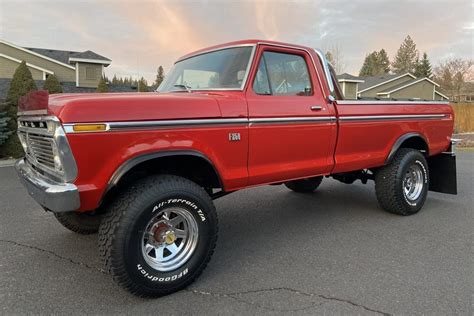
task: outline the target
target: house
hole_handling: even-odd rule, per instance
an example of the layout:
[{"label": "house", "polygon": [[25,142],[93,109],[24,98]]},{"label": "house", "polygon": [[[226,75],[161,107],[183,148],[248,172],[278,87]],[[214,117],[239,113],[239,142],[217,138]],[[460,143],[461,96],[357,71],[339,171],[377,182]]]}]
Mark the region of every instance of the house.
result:
[{"label": "house", "polygon": [[111,60],[90,50],[82,52],[23,47],[22,47],[0,39],[0,79],[11,79],[16,69],[21,62],[25,61],[32,74],[34,80],[44,80],[50,75],[54,74],[60,82],[72,84],[79,88],[96,88],[100,79],[104,72],[104,68],[111,64]]},{"label": "house", "polygon": [[379,76],[358,77],[345,73],[336,77],[337,78],[346,99],[353,99],[376,98],[381,99],[385,98],[392,99],[407,99],[430,100],[448,100],[448,97],[436,90],[440,85],[428,78],[417,78],[410,73],[402,74],[387,74]]}]

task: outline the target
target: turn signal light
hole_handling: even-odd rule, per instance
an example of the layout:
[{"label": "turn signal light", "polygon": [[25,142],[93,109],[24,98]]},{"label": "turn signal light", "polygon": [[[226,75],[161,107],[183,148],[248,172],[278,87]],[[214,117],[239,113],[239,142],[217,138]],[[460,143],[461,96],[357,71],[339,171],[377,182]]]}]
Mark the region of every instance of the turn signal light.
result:
[{"label": "turn signal light", "polygon": [[76,132],[89,132],[102,131],[106,131],[107,129],[107,125],[105,124],[78,124],[73,126],[73,130]]}]

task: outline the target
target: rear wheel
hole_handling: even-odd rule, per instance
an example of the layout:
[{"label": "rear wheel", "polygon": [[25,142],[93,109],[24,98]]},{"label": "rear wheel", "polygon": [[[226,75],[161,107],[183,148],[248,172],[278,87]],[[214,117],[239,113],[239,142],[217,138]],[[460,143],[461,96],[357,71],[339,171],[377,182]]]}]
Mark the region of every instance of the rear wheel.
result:
[{"label": "rear wheel", "polygon": [[375,185],[376,195],[379,203],[382,208],[389,212],[400,215],[411,215],[417,213],[422,207],[426,199],[429,186],[429,179],[428,166],[425,158],[422,153],[413,149],[403,148],[398,150],[393,160],[390,164],[379,169],[375,174]]},{"label": "rear wheel", "polygon": [[285,181],[285,186],[293,191],[301,193],[311,193],[315,191],[319,186],[324,178],[321,176],[317,177],[310,178],[297,180],[286,182]]},{"label": "rear wheel", "polygon": [[99,250],[107,271],[111,273],[117,283],[135,295],[146,297],[156,297],[172,293],[185,287],[194,281],[208,264],[215,247],[217,236],[217,215],[211,199],[203,189],[192,181],[177,176],[163,175],[148,178],[135,183],[112,204],[101,225],[99,233]]},{"label": "rear wheel", "polygon": [[84,235],[97,233],[99,229],[101,219],[101,215],[94,213],[89,213],[67,212],[53,213],[59,223],[69,230],[79,234],[83,234]]}]

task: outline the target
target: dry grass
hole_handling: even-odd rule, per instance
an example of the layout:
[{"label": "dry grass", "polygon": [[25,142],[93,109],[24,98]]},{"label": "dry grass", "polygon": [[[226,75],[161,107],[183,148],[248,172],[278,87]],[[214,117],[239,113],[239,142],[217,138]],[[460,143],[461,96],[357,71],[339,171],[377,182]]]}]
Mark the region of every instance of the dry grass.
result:
[{"label": "dry grass", "polygon": [[455,133],[459,133],[474,132],[474,103],[452,103],[453,108],[455,113]]}]

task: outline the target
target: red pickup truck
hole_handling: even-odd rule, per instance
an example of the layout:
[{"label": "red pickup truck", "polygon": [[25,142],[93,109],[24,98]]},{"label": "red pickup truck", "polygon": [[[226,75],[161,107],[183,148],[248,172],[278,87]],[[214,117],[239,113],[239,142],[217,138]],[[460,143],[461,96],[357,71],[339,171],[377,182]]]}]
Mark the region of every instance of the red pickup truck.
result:
[{"label": "red pickup truck", "polygon": [[294,192],[311,193],[317,189],[324,177],[331,177],[345,183],[375,181],[375,190],[380,206],[387,211],[401,215],[411,215],[422,209],[428,190],[456,194],[455,157],[451,140],[453,129],[453,111],[449,103],[430,101],[390,100],[344,100],[331,66],[320,51],[302,46],[259,40],[247,40],[210,47],[181,57],[175,64],[158,90],[152,93],[106,94],[61,94],[49,96],[43,91],[30,94],[19,101],[18,133],[26,154],[16,165],[20,178],[35,200],[54,215],[61,224],[72,231],[85,234],[98,232],[100,253],[107,269],[118,283],[136,295],[154,297],[177,291],[192,283],[206,266],[215,248],[217,236],[217,214],[212,200],[244,188],[268,184],[283,184]]}]

